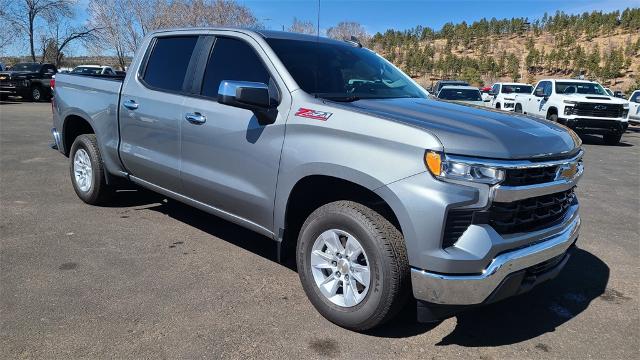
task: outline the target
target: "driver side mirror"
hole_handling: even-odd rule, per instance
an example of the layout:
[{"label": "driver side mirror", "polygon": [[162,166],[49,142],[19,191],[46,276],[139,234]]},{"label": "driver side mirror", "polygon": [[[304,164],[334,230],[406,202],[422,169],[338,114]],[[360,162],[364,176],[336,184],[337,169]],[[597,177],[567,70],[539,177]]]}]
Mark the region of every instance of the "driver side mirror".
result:
[{"label": "driver side mirror", "polygon": [[496,92],[492,90],[488,92],[489,95],[494,97],[497,96],[497,92]]},{"label": "driver side mirror", "polygon": [[544,90],[543,88],[536,88],[534,92],[534,96],[539,97],[545,97]]},{"label": "driver side mirror", "polygon": [[277,112],[276,108],[277,104],[273,104],[271,98],[268,85],[263,83],[242,81],[223,80],[220,84],[218,92],[218,103],[239,108],[250,110],[254,113],[261,125],[271,124],[276,121]]}]

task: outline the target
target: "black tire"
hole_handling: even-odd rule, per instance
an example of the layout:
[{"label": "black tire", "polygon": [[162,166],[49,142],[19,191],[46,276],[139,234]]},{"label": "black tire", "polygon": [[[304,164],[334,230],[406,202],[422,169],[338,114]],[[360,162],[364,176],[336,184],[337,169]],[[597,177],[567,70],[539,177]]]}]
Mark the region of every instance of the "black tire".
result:
[{"label": "black tire", "polygon": [[[316,309],[328,320],[342,327],[358,331],[364,331],[380,325],[394,317],[408,299],[410,271],[403,237],[400,231],[379,213],[361,204],[349,201],[336,201],[317,208],[306,220],[300,231],[296,250],[298,273],[306,294]],[[325,231],[331,229],[338,229],[346,232],[357,238],[367,255],[370,271],[370,281],[369,290],[362,301],[353,307],[344,307],[334,304],[320,292],[311,272],[311,250],[316,239]]]},{"label": "black tire", "polygon": [[515,112],[518,113],[523,113],[522,108],[523,107],[519,104],[516,104],[515,108]]},{"label": "black tire", "polygon": [[613,133],[608,133],[603,135],[603,140],[606,145],[618,145],[623,135],[624,134],[615,132]]},{"label": "black tire", "polygon": [[30,89],[29,96],[30,100],[34,102],[38,102],[42,101],[45,97],[45,94],[41,87],[37,86],[35,86]]},{"label": "black tire", "polygon": [[500,103],[496,103],[496,109],[501,109],[501,107]]},{"label": "black tire", "polygon": [[[70,153],[70,171],[71,181],[77,196],[87,204],[96,205],[103,204],[107,202],[113,193],[112,189],[108,186],[105,177],[104,168],[100,152],[97,143],[95,134],[84,134],[77,137],[73,143]],[[91,176],[90,187],[86,190],[81,189],[81,185],[77,182],[74,171],[74,161],[76,153],[82,148],[88,155],[91,165]]]},{"label": "black tire", "polygon": [[553,113],[549,115],[548,115],[547,119],[550,121],[554,122],[558,122],[558,115],[554,113]]}]

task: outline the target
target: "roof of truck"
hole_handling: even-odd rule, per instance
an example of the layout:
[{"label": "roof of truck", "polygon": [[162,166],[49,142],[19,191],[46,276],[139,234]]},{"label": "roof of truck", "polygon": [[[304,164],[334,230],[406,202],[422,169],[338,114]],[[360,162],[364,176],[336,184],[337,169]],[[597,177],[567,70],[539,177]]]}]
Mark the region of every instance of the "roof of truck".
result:
[{"label": "roof of truck", "polygon": [[154,31],[151,35],[159,34],[169,32],[187,31],[191,32],[206,31],[233,31],[248,34],[255,34],[264,38],[265,39],[282,39],[319,42],[347,45],[351,42],[344,40],[337,40],[322,36],[295,33],[283,31],[267,30],[251,29],[231,27],[207,27],[205,28],[182,28],[166,29]]}]

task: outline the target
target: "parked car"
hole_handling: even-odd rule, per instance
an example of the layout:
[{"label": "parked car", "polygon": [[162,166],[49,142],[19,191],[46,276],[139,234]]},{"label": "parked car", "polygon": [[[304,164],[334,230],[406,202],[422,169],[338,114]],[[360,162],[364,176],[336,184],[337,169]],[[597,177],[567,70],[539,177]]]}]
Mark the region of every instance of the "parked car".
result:
[{"label": "parked car", "polygon": [[635,90],[628,99],[630,108],[629,109],[629,122],[636,124],[640,123],[640,90]]},{"label": "parked car", "polygon": [[479,89],[475,87],[467,86],[443,86],[440,90],[438,94],[437,98],[444,100],[452,101],[460,103],[465,104],[480,106],[485,106],[485,103],[481,96]]},{"label": "parked car", "polygon": [[50,98],[51,92],[49,85],[49,81],[57,72],[56,66],[50,64],[28,63],[18,63],[12,67],[11,71],[0,72],[0,97],[13,96],[19,96],[34,101],[41,101]]},{"label": "parked car", "polygon": [[302,287],[315,308],[330,321],[347,328],[362,331],[382,324],[403,308],[410,293],[417,299],[420,321],[435,321],[463,308],[491,303],[523,292],[557,275],[568,261],[571,248],[577,240],[580,220],[574,189],[583,172],[581,142],[574,133],[554,123],[431,99],[425,90],[384,58],[357,44],[301,34],[233,29],[187,29],[152,32],[143,40],[124,79],[61,74],[57,76],[52,134],[58,151],[70,157],[70,179],[77,196],[90,205],[107,202],[117,181],[127,180],[265,235],[277,243],[279,256],[293,245]]},{"label": "parked car", "polygon": [[592,81],[568,79],[545,79],[538,82],[532,95],[517,95],[515,111],[540,117],[563,124],[578,132],[589,134],[598,134],[603,135],[604,143],[612,145],[618,144],[628,125],[627,117],[629,110],[629,106],[626,100],[609,96],[600,84]]},{"label": "parked car", "polygon": [[112,69],[112,68],[108,66],[92,65],[81,65],[74,68],[71,73],[77,74],[100,75],[116,75],[116,71]]},{"label": "parked car", "polygon": [[443,86],[469,86],[469,83],[465,81],[457,80],[438,80],[432,90],[433,95],[437,97],[437,96],[439,92]]},{"label": "parked car", "polygon": [[495,83],[492,87],[489,93],[491,97],[490,107],[507,111],[514,111],[515,107],[515,96],[518,94],[531,94],[533,90],[533,86],[522,83]]}]

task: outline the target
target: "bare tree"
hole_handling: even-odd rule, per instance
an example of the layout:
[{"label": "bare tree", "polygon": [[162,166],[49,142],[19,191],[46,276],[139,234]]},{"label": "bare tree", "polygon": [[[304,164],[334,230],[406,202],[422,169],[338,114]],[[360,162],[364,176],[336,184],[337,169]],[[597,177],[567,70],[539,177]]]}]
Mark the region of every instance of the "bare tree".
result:
[{"label": "bare tree", "polygon": [[94,49],[114,52],[121,67],[125,67],[128,59],[138,48],[143,38],[148,32],[159,29],[183,27],[230,26],[260,28],[261,24],[248,7],[239,4],[232,0],[90,0],[88,8],[91,27],[98,29],[97,33],[100,40],[93,44]]},{"label": "bare tree", "polygon": [[342,40],[349,40],[353,36],[357,38],[361,43],[365,44],[369,41],[370,37],[363,25],[359,23],[355,22],[350,22],[345,21],[338,23],[335,27],[330,27],[327,31],[327,36],[331,38]]},{"label": "bare tree", "polygon": [[77,0],[14,0],[8,2],[7,7],[4,11],[8,20],[20,30],[28,35],[32,61],[36,62],[36,57],[34,41],[36,34],[38,20],[46,18],[69,18],[73,16],[73,9],[76,4]]},{"label": "bare tree", "polygon": [[72,26],[67,19],[61,18],[48,19],[48,23],[49,35],[43,35],[42,62],[46,61],[54,63],[59,68],[64,56],[64,52],[72,42],[80,41],[86,44],[92,42],[96,39],[95,34],[97,29],[84,26]]},{"label": "bare tree", "polygon": [[312,21],[304,21],[294,17],[292,24],[288,29],[289,32],[292,32],[305,34],[309,34],[313,35],[316,34],[316,28]]}]

